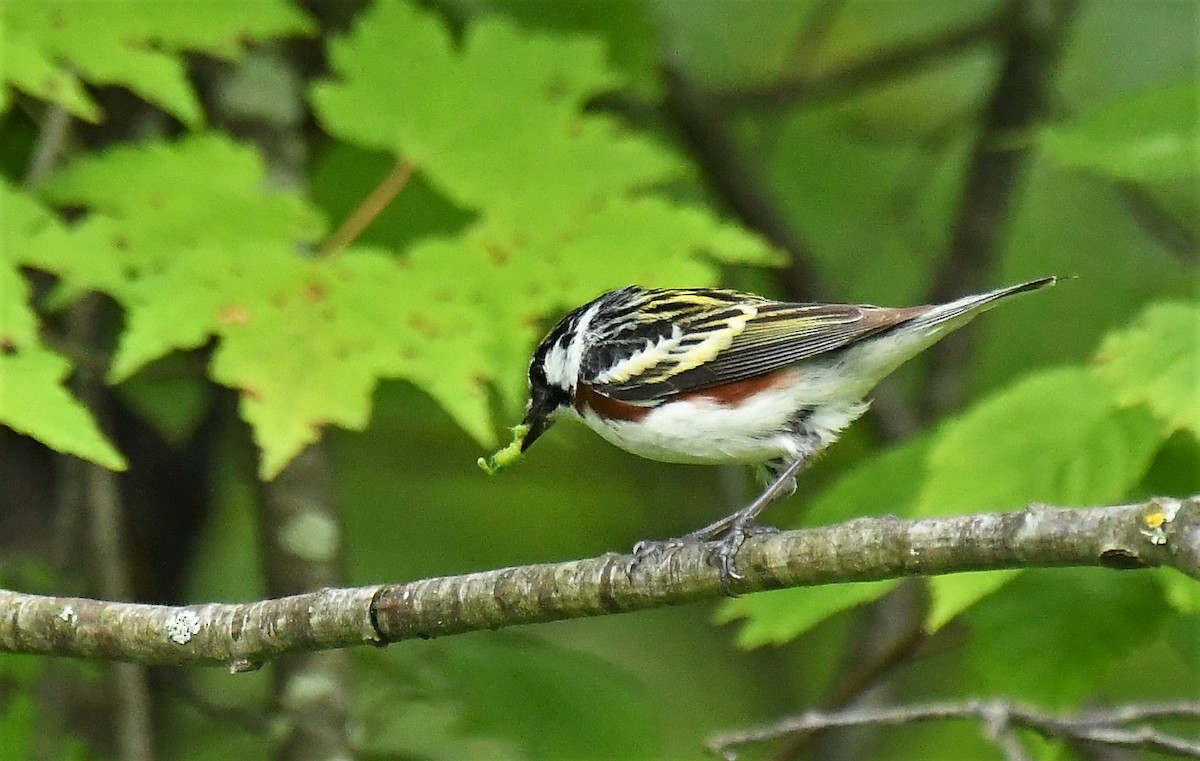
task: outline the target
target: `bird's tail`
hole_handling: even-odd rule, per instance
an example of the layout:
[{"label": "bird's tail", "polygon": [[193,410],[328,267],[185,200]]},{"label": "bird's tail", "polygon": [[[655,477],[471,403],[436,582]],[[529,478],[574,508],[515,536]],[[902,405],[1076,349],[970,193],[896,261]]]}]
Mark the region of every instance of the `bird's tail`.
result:
[{"label": "bird's tail", "polygon": [[980,313],[989,309],[1005,298],[1018,294],[1037,290],[1054,285],[1059,278],[1050,276],[979,294],[964,297],[929,309],[909,323],[910,326],[933,331],[942,334],[970,320]]}]

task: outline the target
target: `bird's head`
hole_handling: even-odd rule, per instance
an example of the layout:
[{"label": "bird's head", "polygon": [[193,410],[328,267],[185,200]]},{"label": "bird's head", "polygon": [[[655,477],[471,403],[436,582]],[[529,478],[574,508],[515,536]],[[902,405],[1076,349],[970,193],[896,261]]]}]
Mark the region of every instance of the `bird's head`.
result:
[{"label": "bird's head", "polygon": [[515,463],[522,455],[552,424],[560,411],[571,408],[582,349],[577,343],[583,339],[576,332],[579,309],[575,311],[557,324],[535,350],[528,369],[529,398],[523,422],[512,429],[513,439],[508,445],[488,458],[480,458],[477,463],[486,473],[493,474]]},{"label": "bird's head", "polygon": [[598,311],[614,295],[624,291],[612,291],[575,309],[555,325],[534,351],[528,370],[529,398],[523,423],[513,428],[513,441],[489,459],[480,458],[479,465],[486,472],[493,473],[516,462],[521,456],[552,424],[561,411],[573,409],[574,396],[589,334],[589,324]]},{"label": "bird's head", "polygon": [[580,339],[575,335],[575,324],[568,324],[570,316],[559,323],[539,345],[533,354],[528,371],[529,399],[523,424],[527,429],[521,443],[521,451],[528,449],[536,439],[550,427],[559,412],[572,406],[574,389],[578,376],[580,348],[573,344]]}]

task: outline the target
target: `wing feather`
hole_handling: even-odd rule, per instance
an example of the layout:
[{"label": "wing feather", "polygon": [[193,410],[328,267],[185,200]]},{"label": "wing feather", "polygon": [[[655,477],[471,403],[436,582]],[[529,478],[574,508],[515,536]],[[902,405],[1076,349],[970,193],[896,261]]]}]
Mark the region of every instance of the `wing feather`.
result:
[{"label": "wing feather", "polygon": [[580,379],[603,395],[626,402],[645,402],[762,375],[800,361],[835,351],[913,317],[920,309],[884,309],[867,305],[815,304],[776,302],[754,295],[719,289],[654,290],[630,290],[631,301],[622,305],[619,313],[598,315],[596,323],[607,328],[597,335],[583,358]]}]

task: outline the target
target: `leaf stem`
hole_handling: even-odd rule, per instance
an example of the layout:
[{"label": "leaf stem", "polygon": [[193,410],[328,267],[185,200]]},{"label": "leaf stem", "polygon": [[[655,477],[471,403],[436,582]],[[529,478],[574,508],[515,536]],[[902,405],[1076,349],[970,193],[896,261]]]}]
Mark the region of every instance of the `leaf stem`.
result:
[{"label": "leaf stem", "polygon": [[416,165],[404,159],[398,159],[396,164],[388,176],[383,179],[328,239],[322,245],[319,250],[320,256],[334,256],[359,237],[366,228],[394,199],[410,180]]}]

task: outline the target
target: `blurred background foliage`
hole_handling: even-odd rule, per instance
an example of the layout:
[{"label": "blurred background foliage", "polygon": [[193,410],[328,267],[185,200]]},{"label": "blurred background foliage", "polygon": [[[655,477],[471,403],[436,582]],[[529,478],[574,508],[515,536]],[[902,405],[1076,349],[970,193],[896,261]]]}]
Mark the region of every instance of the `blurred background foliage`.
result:
[{"label": "blurred background foliage", "polygon": [[[330,510],[344,527],[342,584],[386,582],[627,550],[638,539],[678,535],[732,509],[752,493],[740,470],[654,464],[617,451],[580,427],[556,426],[518,469],[489,480],[472,463],[520,413],[529,348],[564,310],[614,285],[730,285],[778,297],[910,305],[1052,273],[1071,277],[1053,290],[1005,307],[884,384],[874,409],[802,479],[799,493],[768,516],[782,526],[872,514],[927,515],[1022,507],[1030,501],[1082,505],[1200,491],[1197,266],[1200,261],[1200,10],[1193,1],[527,0],[342,3],[19,0],[1,6],[0,203],[0,581],[19,590],[100,595],[90,543],[62,451],[119,469],[130,596],[159,601],[250,600],[269,593],[260,503],[297,453],[319,447],[334,488]],[[816,706],[997,696],[1054,708],[1200,696],[1200,593],[1181,574],[1058,570],[835,586],[354,652],[352,737],[364,759],[699,758],[711,733]],[[15,758],[106,758],[115,754],[111,677],[98,666],[0,655],[0,745]],[[270,675],[164,670],[150,675],[155,740],[166,758],[264,757],[273,751]],[[973,726],[929,725],[898,730],[827,733],[745,752],[748,758],[999,758]],[[327,241],[389,174],[404,187],[347,248]],[[1087,749],[1031,744],[1037,758],[1094,758]]]}]

